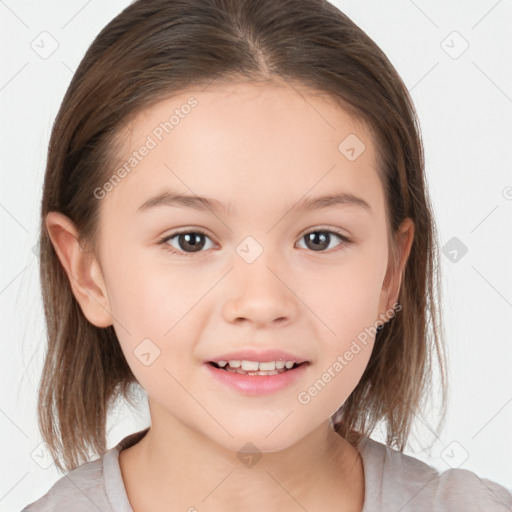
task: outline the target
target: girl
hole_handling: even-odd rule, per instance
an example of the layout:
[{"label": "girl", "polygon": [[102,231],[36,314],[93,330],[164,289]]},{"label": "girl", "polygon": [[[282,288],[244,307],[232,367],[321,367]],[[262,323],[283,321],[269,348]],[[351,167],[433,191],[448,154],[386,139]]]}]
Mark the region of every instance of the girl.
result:
[{"label": "girl", "polygon": [[[67,91],[52,131],[42,200],[41,275],[49,344],[39,394],[39,426],[59,469],[69,471],[43,497],[23,510],[169,511],[292,510],[355,511],[512,510],[512,494],[502,486],[460,468],[441,472],[403,453],[411,424],[430,385],[432,361],[438,361],[444,390],[445,378],[435,225],[425,184],[423,151],[415,112],[406,88],[387,58],[367,35],[330,3],[318,0],[138,0],[106,26],[87,51]],[[106,420],[112,402],[120,395],[130,400],[129,386],[136,383],[147,392],[152,425],[106,450]],[[369,435],[381,421],[387,428],[387,445],[372,440]]]}]

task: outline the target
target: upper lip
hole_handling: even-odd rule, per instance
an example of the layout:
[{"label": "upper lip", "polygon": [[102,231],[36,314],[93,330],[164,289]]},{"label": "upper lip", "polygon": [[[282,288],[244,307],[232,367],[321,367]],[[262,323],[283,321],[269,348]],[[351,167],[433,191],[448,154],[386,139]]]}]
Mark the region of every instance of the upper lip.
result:
[{"label": "upper lip", "polygon": [[273,349],[261,350],[245,349],[224,353],[208,360],[205,362],[231,361],[234,360],[244,361],[243,360],[259,362],[282,361],[292,361],[298,364],[307,361],[304,358],[281,350]]}]

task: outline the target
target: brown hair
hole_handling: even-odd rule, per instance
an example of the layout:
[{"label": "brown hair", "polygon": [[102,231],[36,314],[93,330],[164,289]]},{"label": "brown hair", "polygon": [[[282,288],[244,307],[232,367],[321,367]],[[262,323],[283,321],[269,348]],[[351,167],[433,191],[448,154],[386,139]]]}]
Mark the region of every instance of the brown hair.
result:
[{"label": "brown hair", "polygon": [[[393,235],[404,218],[410,217],[415,225],[414,240],[403,275],[399,298],[402,309],[378,333],[370,361],[354,391],[332,418],[334,429],[346,439],[353,433],[368,435],[382,420],[387,428],[387,443],[403,452],[414,415],[418,413],[431,382],[432,354],[437,354],[442,384],[442,420],[446,409],[446,383],[439,286],[440,281],[434,220],[425,182],[423,149],[415,110],[406,88],[393,66],[375,43],[343,13],[325,0],[138,0],[127,7],[101,31],[86,52],[68,88],[55,121],[50,139],[41,210],[40,271],[48,344],[38,396],[38,425],[59,469],[72,470],[89,459],[89,449],[100,455],[106,451],[106,421],[112,402],[120,396],[129,400],[129,386],[137,382],[125,359],[112,326],[100,329],[88,322],[72,292],[70,284],[49,237],[44,220],[49,211],[59,211],[71,219],[79,233],[81,242],[95,254],[100,202],[92,193],[112,174],[116,144],[121,127],[137,113],[164,98],[193,87],[242,81],[269,83],[282,79],[330,97],[371,128],[380,159],[379,175],[386,193],[388,232]],[[391,256],[395,255],[394,238],[389,236]]]}]

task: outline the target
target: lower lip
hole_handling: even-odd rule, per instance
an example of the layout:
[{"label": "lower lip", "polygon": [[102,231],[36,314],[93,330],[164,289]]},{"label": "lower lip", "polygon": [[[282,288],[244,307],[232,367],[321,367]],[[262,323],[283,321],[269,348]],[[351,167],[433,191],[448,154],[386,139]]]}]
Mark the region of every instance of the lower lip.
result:
[{"label": "lower lip", "polygon": [[242,393],[248,395],[262,395],[274,393],[279,391],[290,385],[302,376],[309,363],[305,362],[293,369],[279,374],[271,375],[244,375],[237,373],[219,369],[208,363],[205,363],[212,375],[221,382]]}]

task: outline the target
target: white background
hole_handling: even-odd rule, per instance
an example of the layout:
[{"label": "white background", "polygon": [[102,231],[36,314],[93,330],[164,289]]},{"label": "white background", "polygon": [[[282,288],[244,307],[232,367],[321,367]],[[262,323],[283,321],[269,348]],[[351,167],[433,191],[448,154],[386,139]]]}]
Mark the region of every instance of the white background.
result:
[{"label": "white background", "polygon": [[[512,488],[512,348],[511,329],[512,295],[511,246],[512,175],[511,171],[512,111],[511,43],[512,4],[510,0],[451,1],[401,0],[354,0],[333,2],[359,25],[383,49],[409,88],[419,115],[424,140],[429,186],[440,234],[441,248],[456,236],[469,250],[457,263],[442,255],[444,299],[451,391],[448,421],[439,438],[426,436],[437,416],[418,418],[408,453],[441,470],[459,466]],[[35,461],[41,441],[36,422],[36,393],[44,355],[45,340],[37,258],[32,249],[38,240],[39,212],[46,155],[51,126],[74,70],[99,30],[128,4],[127,0],[51,1],[40,2],[7,0],[0,2],[2,72],[0,82],[0,103],[2,108],[0,215],[2,242],[0,277],[1,344],[3,356],[0,360],[0,415],[1,447],[0,510],[18,510],[43,495],[60,476],[53,465],[44,470]],[[112,447],[125,436],[150,424],[145,404],[136,410],[122,404],[110,419],[108,447]],[[59,43],[56,51],[45,60],[30,47],[45,30]],[[457,57],[466,40],[468,49]],[[382,440],[378,431],[373,437]]]}]

